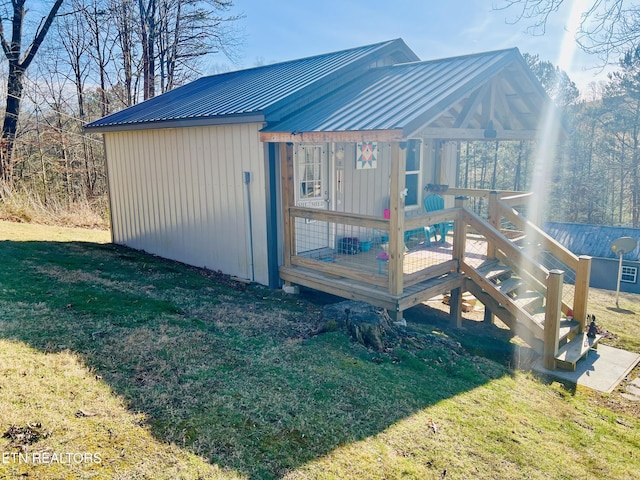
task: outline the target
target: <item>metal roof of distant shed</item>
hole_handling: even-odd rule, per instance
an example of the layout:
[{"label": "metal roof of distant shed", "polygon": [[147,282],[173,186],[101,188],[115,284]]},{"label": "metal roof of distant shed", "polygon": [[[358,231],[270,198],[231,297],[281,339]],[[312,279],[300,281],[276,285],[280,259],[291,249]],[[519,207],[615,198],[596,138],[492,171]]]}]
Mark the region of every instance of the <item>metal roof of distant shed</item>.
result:
[{"label": "metal roof of distant shed", "polygon": [[397,39],[376,44],[259,67],[204,77],[146,101],[90,123],[85,128],[99,131],[122,130],[141,128],[157,128],[164,126],[197,125],[199,120],[202,124],[230,123],[241,121],[264,121],[265,114],[276,111],[284,103],[295,99],[313,85],[330,80],[339,72],[343,73],[345,68],[374,60],[375,55],[394,50],[399,51],[405,61],[418,59],[402,40]]},{"label": "metal roof of distant shed", "polygon": [[617,257],[611,250],[611,245],[613,241],[621,237],[630,237],[638,240],[638,245],[634,251],[623,256],[623,259],[631,261],[640,261],[640,228],[606,226],[568,223],[558,222],[545,222],[543,226],[544,231],[576,255],[586,255],[594,257],[616,259]]}]

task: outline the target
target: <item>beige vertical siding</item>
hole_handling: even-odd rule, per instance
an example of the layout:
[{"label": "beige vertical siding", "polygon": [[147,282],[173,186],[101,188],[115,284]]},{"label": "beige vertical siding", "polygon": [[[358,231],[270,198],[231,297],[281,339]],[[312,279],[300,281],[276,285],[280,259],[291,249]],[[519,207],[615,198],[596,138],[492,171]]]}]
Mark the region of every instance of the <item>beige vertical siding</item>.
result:
[{"label": "beige vertical siding", "polygon": [[[378,160],[376,169],[364,170],[357,170],[355,166],[355,143],[337,144],[335,150],[344,148],[345,156],[344,160],[345,180],[342,194],[338,193],[339,206],[335,209],[341,211],[359,213],[381,217],[385,208],[388,208],[390,184],[390,143],[378,143]],[[422,170],[421,188],[430,183],[439,183],[434,181],[434,157],[432,141],[428,140],[423,143]],[[422,206],[410,208],[418,213],[422,213]],[[424,191],[421,191],[420,200],[424,198]]]},{"label": "beige vertical siding", "polygon": [[250,278],[251,274],[243,171],[251,172],[250,190],[252,215],[255,281],[268,285],[266,225],[264,148],[259,141],[259,124],[241,124],[226,126],[147,130],[109,133],[105,134],[113,220],[113,236],[115,242],[189,264],[216,270],[243,278]]},{"label": "beige vertical siding", "polygon": [[[455,141],[447,141],[442,148],[442,177],[440,183],[455,187],[457,186],[457,169],[459,153],[458,150],[459,144]],[[445,196],[445,207],[450,208],[454,206],[455,199],[450,196]]]},{"label": "beige vertical siding", "polygon": [[343,192],[338,198],[342,200],[337,210],[342,211],[382,217],[384,209],[388,208],[389,194],[390,160],[390,143],[378,143],[378,160],[376,169],[356,170],[356,143],[337,144],[336,148],[344,148],[345,155],[344,160],[344,179]]}]

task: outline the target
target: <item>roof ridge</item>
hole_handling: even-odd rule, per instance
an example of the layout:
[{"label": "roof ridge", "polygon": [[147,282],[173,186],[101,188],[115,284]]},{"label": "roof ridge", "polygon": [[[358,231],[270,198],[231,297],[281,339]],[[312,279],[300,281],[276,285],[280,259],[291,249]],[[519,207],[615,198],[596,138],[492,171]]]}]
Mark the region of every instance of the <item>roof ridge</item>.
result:
[{"label": "roof ridge", "polygon": [[355,52],[359,50],[364,50],[368,49],[385,47],[396,42],[403,42],[402,38],[397,38],[375,43],[323,53],[287,60],[257,66],[241,68],[227,72],[215,73],[203,76],[195,80],[196,81],[214,77],[219,77],[239,73],[246,73],[251,71],[269,68],[316,59],[324,57],[329,57],[333,55],[338,55],[350,52]]},{"label": "roof ridge", "polygon": [[510,53],[515,52],[520,53],[518,47],[510,47],[512,48],[499,49],[490,51],[473,53],[461,55],[455,55],[433,59],[423,60],[408,62],[400,63],[392,65],[391,67],[397,67],[411,65],[425,64],[443,62],[454,60],[459,60],[468,59],[474,57],[490,56],[502,53]]}]

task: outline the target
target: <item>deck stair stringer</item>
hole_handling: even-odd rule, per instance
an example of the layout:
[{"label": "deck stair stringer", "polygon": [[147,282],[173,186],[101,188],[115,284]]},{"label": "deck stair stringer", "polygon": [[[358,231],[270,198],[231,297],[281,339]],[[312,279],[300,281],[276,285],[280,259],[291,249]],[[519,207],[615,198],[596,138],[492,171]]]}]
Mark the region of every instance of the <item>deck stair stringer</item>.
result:
[{"label": "deck stair stringer", "polygon": [[460,268],[468,279],[466,287],[472,293],[508,326],[527,342],[531,347],[540,352],[544,335],[543,326],[526,310],[516,303],[513,296],[518,289],[523,287],[522,281],[512,275],[510,268],[496,261],[485,263],[477,269],[461,261]]},{"label": "deck stair stringer", "polygon": [[[527,282],[517,276],[510,267],[497,260],[489,260],[475,269],[462,261],[461,268],[468,279],[464,286],[511,329],[537,352],[542,354],[544,350],[544,333],[545,315],[544,296],[537,287],[530,288]],[[578,361],[587,356],[589,351],[596,348],[601,337],[598,335],[592,339],[579,331],[579,323],[571,319],[563,318],[559,320],[558,351],[555,357],[556,368],[574,370]]]},{"label": "deck stair stringer", "polygon": [[524,328],[519,328],[519,321],[516,315],[513,315],[510,310],[492,296],[480,286],[469,278],[466,284],[466,289],[472,293],[478,300],[492,311],[506,325],[534,350],[539,353],[543,351],[543,339],[539,337],[536,333],[530,331]]}]

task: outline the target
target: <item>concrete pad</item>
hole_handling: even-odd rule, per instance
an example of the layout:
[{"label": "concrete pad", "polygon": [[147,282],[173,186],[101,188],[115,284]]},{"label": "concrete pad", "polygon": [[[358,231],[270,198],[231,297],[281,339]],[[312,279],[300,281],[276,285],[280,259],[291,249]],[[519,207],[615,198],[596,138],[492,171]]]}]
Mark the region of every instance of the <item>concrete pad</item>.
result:
[{"label": "concrete pad", "polygon": [[599,391],[609,393],[613,391],[616,387],[640,361],[640,354],[634,353],[600,344],[597,350],[591,350],[588,355],[577,363],[576,371],[548,370],[543,367],[541,358],[533,366],[533,371],[548,375]]},{"label": "concrete pad", "polygon": [[640,398],[640,388],[636,387],[632,385],[628,385],[625,389],[629,394],[637,396]]}]

